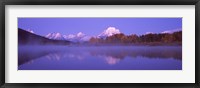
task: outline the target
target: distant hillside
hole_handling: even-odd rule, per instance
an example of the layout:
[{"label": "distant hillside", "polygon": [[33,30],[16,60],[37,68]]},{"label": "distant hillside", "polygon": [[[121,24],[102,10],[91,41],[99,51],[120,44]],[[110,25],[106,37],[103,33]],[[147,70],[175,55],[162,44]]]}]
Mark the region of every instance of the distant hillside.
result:
[{"label": "distant hillside", "polygon": [[21,45],[69,45],[70,43],[70,41],[64,40],[54,40],[46,38],[42,36],[37,35],[24,30],[20,28],[18,28],[18,44]]}]

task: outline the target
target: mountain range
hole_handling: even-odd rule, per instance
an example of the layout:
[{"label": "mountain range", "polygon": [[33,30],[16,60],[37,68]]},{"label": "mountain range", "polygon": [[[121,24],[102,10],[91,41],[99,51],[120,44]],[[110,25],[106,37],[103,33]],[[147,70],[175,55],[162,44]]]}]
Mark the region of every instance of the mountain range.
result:
[{"label": "mountain range", "polygon": [[89,41],[90,37],[91,36],[86,36],[84,33],[80,32],[76,34],[74,34],[64,35],[60,33],[50,33],[45,36],[45,37],[49,39],[60,40],[68,40],[74,42],[79,42],[83,41],[81,42],[85,41]]},{"label": "mountain range", "polygon": [[49,39],[45,37],[35,34],[29,31],[24,30],[20,28],[18,28],[18,44],[21,45],[68,45],[72,42],[65,40],[59,40]]},{"label": "mountain range", "polygon": [[[91,37],[92,36],[87,36],[87,35],[81,32],[80,32],[76,34],[74,34],[64,35],[60,33],[50,33],[45,36],[47,38],[57,40],[67,40],[75,42],[80,42],[89,41]],[[118,28],[117,30],[115,27],[109,27],[97,36],[94,36],[100,38],[105,38],[109,36],[113,36],[112,35],[121,33]]]},{"label": "mountain range", "polygon": [[[121,33],[119,29],[117,29],[114,27],[108,27],[108,28],[98,35],[96,36],[89,36],[81,32],[76,33],[78,34],[72,34],[66,35],[56,32],[58,33],[54,32],[56,33],[49,33],[45,36],[44,37],[44,38],[52,40],[60,40],[65,41],[78,42],[82,42],[89,41],[91,37],[104,39],[111,36],[116,34],[120,34]],[[170,33],[170,34],[177,31],[179,31],[182,29],[176,29],[174,30],[164,31],[160,33]],[[31,30],[25,30],[28,32],[33,34],[35,33]],[[155,33],[149,32],[145,33],[148,34],[153,34]],[[35,35],[37,35],[36,33]]]}]

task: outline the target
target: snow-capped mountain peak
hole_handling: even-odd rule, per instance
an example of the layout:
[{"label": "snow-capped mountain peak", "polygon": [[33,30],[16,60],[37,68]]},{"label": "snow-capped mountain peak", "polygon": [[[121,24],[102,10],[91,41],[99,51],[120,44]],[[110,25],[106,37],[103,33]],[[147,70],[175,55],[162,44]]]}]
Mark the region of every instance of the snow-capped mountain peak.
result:
[{"label": "snow-capped mountain peak", "polygon": [[76,36],[77,35],[70,34],[68,35],[64,35],[64,38],[67,39],[75,38]]},{"label": "snow-capped mountain peak", "polygon": [[66,35],[63,37],[67,40],[69,40],[75,42],[87,41],[91,38],[90,37],[85,35],[84,33],[80,32],[76,33],[78,34],[72,34]]},{"label": "snow-capped mountain peak", "polygon": [[65,40],[65,39],[61,33],[50,33],[45,36],[45,37],[50,39],[61,40]]},{"label": "snow-capped mountain peak", "polygon": [[[45,36],[46,37],[50,39],[61,40],[67,40],[75,42],[79,42],[88,41],[90,40],[91,36],[87,36],[87,35],[81,32],[79,32],[76,34],[63,35],[60,33],[50,33]],[[115,27],[108,27],[107,29],[102,32],[102,33],[97,36],[97,37],[104,38],[111,36],[115,34],[120,34],[121,33],[118,28],[117,30]]]},{"label": "snow-capped mountain peak", "polygon": [[61,37],[62,35],[59,33],[55,33],[56,38],[57,37]]},{"label": "snow-capped mountain peak", "polygon": [[75,42],[89,41],[90,37],[91,36],[86,36],[84,33],[80,32],[79,32],[76,34],[63,35],[60,33],[50,33],[45,36],[46,38],[58,40],[67,40]]},{"label": "snow-capped mountain peak", "polygon": [[102,33],[97,36],[100,37],[106,37],[111,36],[115,34],[120,34],[121,33],[118,28],[117,30],[115,27],[108,27],[107,29],[102,32]]},{"label": "snow-capped mountain peak", "polygon": [[85,34],[81,32],[80,32],[79,33],[78,32],[76,36],[78,37],[82,37],[86,35]]}]

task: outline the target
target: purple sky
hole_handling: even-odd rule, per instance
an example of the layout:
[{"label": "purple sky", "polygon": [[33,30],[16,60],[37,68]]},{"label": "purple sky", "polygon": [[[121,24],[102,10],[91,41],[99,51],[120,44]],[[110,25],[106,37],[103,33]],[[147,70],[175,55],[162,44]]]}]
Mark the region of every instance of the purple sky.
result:
[{"label": "purple sky", "polygon": [[38,34],[44,36],[48,34],[49,33],[58,32],[62,34],[77,34],[78,32],[82,32],[87,35],[93,36],[98,35],[108,28],[109,27],[114,27],[120,30],[120,32],[124,33],[125,34],[135,34],[139,35],[144,34],[147,32],[160,33],[164,31],[168,31],[173,30],[182,29],[182,18],[18,18],[18,27],[23,29],[28,30],[28,29],[33,30],[35,34]]}]

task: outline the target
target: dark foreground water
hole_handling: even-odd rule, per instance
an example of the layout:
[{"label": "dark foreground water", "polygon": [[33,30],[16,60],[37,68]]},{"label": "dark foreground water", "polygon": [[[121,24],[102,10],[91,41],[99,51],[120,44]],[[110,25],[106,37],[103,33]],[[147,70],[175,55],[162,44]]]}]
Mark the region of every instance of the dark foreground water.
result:
[{"label": "dark foreground water", "polygon": [[95,46],[91,47],[69,46],[19,46],[18,49],[18,70],[182,70],[182,50],[181,46]]}]

